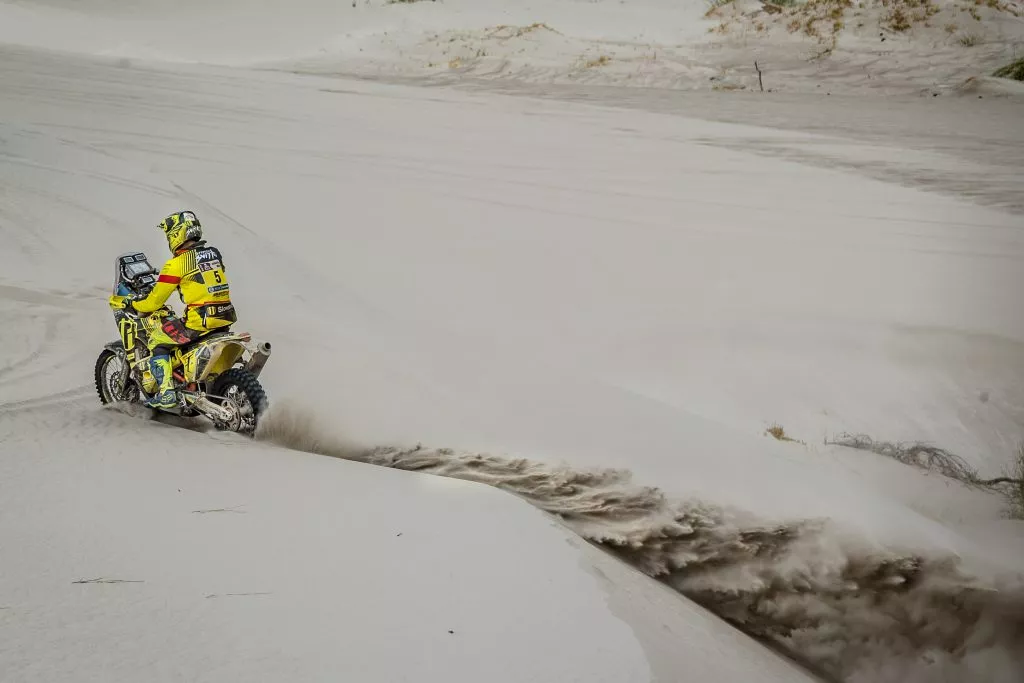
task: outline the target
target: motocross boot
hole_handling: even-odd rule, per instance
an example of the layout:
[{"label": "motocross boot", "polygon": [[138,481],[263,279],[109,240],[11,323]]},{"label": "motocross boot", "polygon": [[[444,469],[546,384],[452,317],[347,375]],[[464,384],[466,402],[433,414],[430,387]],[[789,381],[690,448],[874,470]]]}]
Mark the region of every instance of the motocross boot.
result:
[{"label": "motocross boot", "polygon": [[174,386],[173,374],[170,356],[166,355],[153,355],[149,361],[150,369],[154,378],[158,383],[158,389],[154,396],[145,403],[148,407],[167,410],[177,407],[178,402]]}]

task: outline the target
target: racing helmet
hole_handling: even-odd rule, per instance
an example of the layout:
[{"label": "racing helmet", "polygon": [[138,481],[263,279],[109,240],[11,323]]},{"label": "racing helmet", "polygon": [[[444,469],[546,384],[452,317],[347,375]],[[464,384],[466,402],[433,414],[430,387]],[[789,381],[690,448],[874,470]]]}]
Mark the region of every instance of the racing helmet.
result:
[{"label": "racing helmet", "polygon": [[187,242],[200,240],[202,236],[202,228],[200,222],[193,211],[186,210],[172,214],[166,217],[159,225],[165,234],[171,254],[175,255],[180,248]]}]

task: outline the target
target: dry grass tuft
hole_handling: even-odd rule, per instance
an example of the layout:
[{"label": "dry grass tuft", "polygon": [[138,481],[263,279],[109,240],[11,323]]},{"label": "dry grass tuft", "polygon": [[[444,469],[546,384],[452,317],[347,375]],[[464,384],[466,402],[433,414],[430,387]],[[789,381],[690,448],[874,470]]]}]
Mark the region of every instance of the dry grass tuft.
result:
[{"label": "dry grass tuft", "polygon": [[1011,63],[995,71],[993,75],[997,77],[1007,78],[1019,81],[1024,81],[1024,56]]},{"label": "dry grass tuft", "polygon": [[1008,489],[1006,494],[1010,504],[1010,516],[1016,519],[1024,519],[1024,443],[1021,443],[1018,448],[1015,461],[1006,482]]},{"label": "dry grass tuft", "polygon": [[903,10],[902,7],[896,6],[885,19],[885,25],[892,30],[898,32],[905,32],[911,28],[911,20]]},{"label": "dry grass tuft", "polygon": [[826,445],[836,445],[868,451],[894,459],[904,464],[928,471],[935,472],[970,486],[999,491],[1005,496],[1009,504],[1008,515],[1014,518],[1024,519],[1024,443],[1018,446],[1013,466],[1005,476],[989,479],[981,479],[976,470],[958,456],[944,449],[922,442],[897,443],[875,440],[865,435],[843,434],[831,441],[825,440]]},{"label": "dry grass tuft", "polygon": [[962,458],[943,449],[923,442],[899,443],[876,441],[866,435],[858,435],[842,434],[832,441],[825,441],[830,445],[838,445],[861,450],[865,450],[889,457],[908,465],[935,472],[968,484],[978,481],[977,473]]},{"label": "dry grass tuft", "polygon": [[733,3],[735,0],[708,0],[708,9],[705,13],[705,18],[709,18],[717,16],[720,14],[720,10],[726,6]]},{"label": "dry grass tuft", "polygon": [[766,430],[766,434],[771,436],[777,440],[781,441],[804,444],[805,445],[803,441],[800,441],[788,435],[782,425],[773,422]]}]

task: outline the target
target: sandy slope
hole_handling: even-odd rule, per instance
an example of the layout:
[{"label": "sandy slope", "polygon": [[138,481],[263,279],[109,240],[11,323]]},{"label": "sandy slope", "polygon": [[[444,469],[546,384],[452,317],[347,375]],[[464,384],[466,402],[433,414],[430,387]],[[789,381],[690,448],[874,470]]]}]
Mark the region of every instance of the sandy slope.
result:
[{"label": "sandy slope", "polygon": [[[497,447],[605,460],[633,450],[639,433],[652,463],[677,458],[679,439],[710,431],[709,451],[726,451],[725,472],[747,451],[774,448],[759,433],[774,420],[811,444],[842,430],[865,431],[887,439],[929,438],[962,454],[990,474],[1003,468],[1022,423],[1020,344],[1024,329],[1014,306],[1022,275],[1019,217],[834,171],[749,155],[727,145],[741,135],[798,146],[802,135],[620,111],[382,87],[271,77],[105,68],[109,91],[100,97],[60,60],[23,71],[12,53],[4,112],[20,127],[6,134],[10,188],[26,188],[13,208],[19,225],[80,224],[66,245],[83,260],[56,289],[105,288],[110,250],[137,248],[154,201],[170,207],[184,202],[215,213],[242,277],[298,269],[301,286],[271,279],[239,289],[256,327],[271,325],[284,342],[333,350],[329,362],[350,390],[332,398],[361,434]],[[284,352],[274,364],[314,399],[331,392],[321,386],[323,367]],[[34,272],[21,254],[54,241],[28,232],[5,254],[12,283]],[[722,422],[751,436],[741,438],[714,425]],[[67,131],[82,130],[83,143],[68,141]],[[411,105],[417,111],[416,130],[406,123]],[[394,396],[393,383],[417,387]]]},{"label": "sandy slope", "polygon": [[[953,93],[968,80],[974,85],[1019,54],[1024,44],[1024,7],[1019,0],[820,0],[784,8],[754,0],[736,0],[714,9],[704,0],[452,0],[408,2],[389,0],[305,0],[293,3],[233,0],[174,3],[37,0],[0,4],[0,41],[134,58],[260,66],[308,72],[385,77],[480,78],[551,83],[621,85],[692,89],[757,89],[756,59],[768,73],[767,86],[772,91],[889,93]],[[984,92],[1024,95],[1024,91],[989,85],[982,80]]]},{"label": "sandy slope", "polygon": [[[702,680],[804,680],[791,666],[705,612],[585,544],[512,497],[484,487],[255,446],[240,439],[219,438],[58,399],[37,407],[0,412],[0,531],[5,559],[0,581],[0,678],[5,681],[283,681],[366,680],[634,681],[665,680],[684,668]],[[144,452],[127,447],[132,442],[148,445]]]},{"label": "sandy slope", "polygon": [[[233,77],[204,73],[182,79],[150,71],[125,84],[121,68],[5,50],[3,150],[3,312],[0,429],[0,540],[6,556],[0,579],[0,678],[6,681],[275,680],[319,681],[347,677],[369,680],[668,680],[685,670],[702,680],[806,680],[800,671],[703,610],[586,544],[520,501],[492,489],[325,459],[159,424],[98,407],[90,382],[91,352],[81,351],[86,338],[96,344],[113,334],[104,302],[111,252],[139,243],[140,233],[115,215],[139,216],[163,202],[202,201],[157,170],[126,159],[139,152],[134,142],[102,140],[109,133],[176,146],[188,137],[152,127],[161,109],[140,94],[168,93],[180,112],[197,84],[218,94]],[[291,338],[309,353],[330,339],[296,340],[297,323],[320,320],[317,309],[283,305],[306,291],[279,285],[304,271],[293,261],[282,261],[257,238],[208,207],[224,238],[238,237],[231,271],[262,285],[241,298],[276,322],[275,341]],[[240,110],[192,99],[197,133]],[[286,374],[267,371],[268,383],[284,399]],[[120,114],[99,117],[94,105]],[[263,131],[273,136],[274,117]]]},{"label": "sandy slope", "polygon": [[[940,560],[955,552],[981,584],[969,587],[939,562],[924,584],[927,607],[893,628],[949,622],[948,606],[966,597],[990,627],[992,589],[1015,581],[1021,549],[1006,542],[1020,527],[995,523],[1000,500],[884,464],[821,452],[818,437],[848,429],[888,438],[928,438],[959,451],[986,474],[1000,471],[1021,431],[1024,328],[1017,301],[1024,275],[1019,215],[772,153],[753,154],[735,141],[899,164],[909,154],[890,138],[871,151],[822,135],[701,121],[641,111],[268,73],[81,58],[4,47],[0,61],[0,222],[4,243],[0,287],[5,481],[3,538],[30,549],[6,586],[35,585],[24,600],[32,629],[57,630],[68,588],[136,589],[150,584],[65,584],[40,569],[78,543],[63,525],[93,498],[57,475],[78,450],[81,481],[109,487],[113,509],[100,507],[104,526],[139,533],[123,507],[145,504],[146,519],[183,544],[182,564],[199,552],[182,531],[209,517],[190,510],[235,505],[251,485],[268,513],[218,513],[203,551],[239,533],[245,558],[263,559],[262,531],[302,528],[294,548],[311,565],[339,566],[352,544],[394,554],[392,522],[414,516],[456,552],[508,509],[520,525],[493,529],[502,547],[455,564],[498,585],[524,561],[511,543],[538,543],[522,551],[542,574],[549,555],[622,575],[630,596],[655,589],[589,550],[550,552],[567,537],[510,499],[460,486],[416,501],[405,489],[430,485],[415,479],[160,427],[98,410],[89,388],[92,352],[115,333],[103,301],[113,255],[135,247],[162,256],[155,220],[185,205],[197,210],[226,254],[246,326],[276,344],[265,378],[272,400],[311,419],[302,438],[350,437],[365,444],[416,442],[508,452],[579,466],[628,467],[639,484],[659,485],[670,501],[620,534],[657,541],[697,507],[730,552],[747,532],[829,516],[828,534],[800,534],[751,568],[746,559],[707,577],[710,587],[782,580],[789,589],[809,580],[838,605],[837,623],[872,627],[879,615],[842,595],[844,572],[896,555]],[[515,635],[526,652],[579,623],[600,624],[619,669],[588,659],[580,675],[610,672],[643,680],[647,673],[707,665],[705,678],[744,674],[718,665],[774,667],[756,647],[745,657],[699,656],[656,633],[663,622],[698,651],[732,652],[732,635],[691,617],[688,602],[653,598],[619,614],[638,634],[630,641],[591,592],[579,595],[573,622],[536,618],[537,634]],[[211,589],[190,574],[160,569],[176,614],[195,619],[191,600],[224,593],[240,565],[276,590],[291,563],[261,565],[220,554]],[[980,680],[1014,680],[1020,671],[1011,646],[980,638],[965,664],[934,659],[910,672],[927,680],[939,667]],[[323,643],[322,624],[346,620],[342,604],[320,613],[311,592],[294,598],[318,617],[290,636],[270,610],[255,623],[275,622],[267,641],[286,636],[314,680],[325,665],[302,642]],[[140,570],[159,570],[155,546],[137,556],[121,535],[96,532],[96,553],[81,551],[98,577],[109,554]],[[306,489],[319,492],[313,518],[344,518],[349,493],[372,490],[388,513],[359,514],[358,525],[307,528]],[[170,489],[154,500],[139,500],[137,481],[161,482],[172,474],[219,499],[179,505]],[[827,620],[794,640],[801,653],[835,654]],[[840,662],[845,673],[883,669],[893,681],[910,675],[888,665],[908,652],[886,652],[887,660]],[[144,458],[112,447],[135,436],[170,439]],[[231,630],[253,613],[221,614],[225,654],[245,651]],[[775,443],[761,434],[776,419],[809,445]],[[479,497],[479,512],[447,509],[449,490]],[[500,604],[473,611],[495,633],[505,623]],[[536,600],[548,606],[575,576],[562,564],[560,582]],[[449,553],[422,546],[405,561],[434,563]],[[464,652],[435,664],[470,677]],[[85,36],[110,36],[108,20],[94,16]],[[575,529],[599,543],[608,520]],[[309,586],[336,591],[333,575],[314,574]],[[0,622],[22,638],[27,625],[4,612]],[[127,608],[135,620],[154,618],[146,601]],[[453,477],[467,474],[443,459],[430,466]],[[375,603],[365,602],[358,614],[379,625]],[[157,651],[146,646],[131,666],[145,667]],[[817,613],[801,600],[786,618]],[[288,496],[273,499],[280,479],[292,480]],[[940,152],[918,164],[957,163]],[[84,647],[74,637],[57,636],[58,645]],[[574,668],[580,656],[549,655]],[[27,512],[26,497],[52,513]],[[93,617],[87,602],[73,623]],[[779,603],[756,603],[779,617]],[[657,561],[686,565],[671,553]],[[104,613],[103,629],[121,628]],[[90,665],[109,666],[102,651]]]}]

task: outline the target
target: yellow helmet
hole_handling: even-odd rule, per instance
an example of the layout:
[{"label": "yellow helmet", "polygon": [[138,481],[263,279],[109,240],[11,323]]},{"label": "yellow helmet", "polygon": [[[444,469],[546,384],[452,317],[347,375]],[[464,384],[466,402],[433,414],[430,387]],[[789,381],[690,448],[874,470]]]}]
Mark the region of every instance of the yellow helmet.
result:
[{"label": "yellow helmet", "polygon": [[165,233],[171,254],[175,255],[182,246],[188,242],[202,240],[202,227],[194,212],[190,211],[181,211],[168,216],[158,225]]}]

